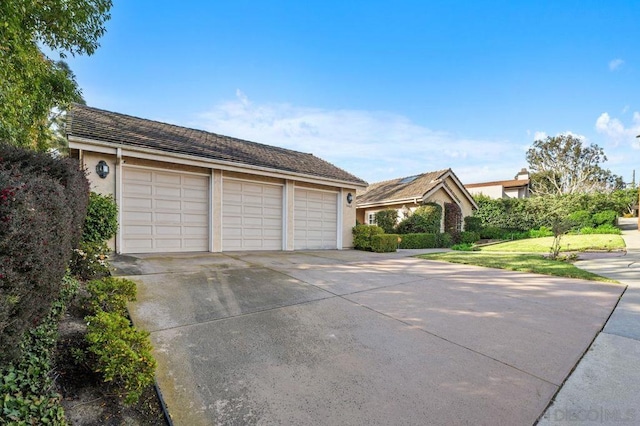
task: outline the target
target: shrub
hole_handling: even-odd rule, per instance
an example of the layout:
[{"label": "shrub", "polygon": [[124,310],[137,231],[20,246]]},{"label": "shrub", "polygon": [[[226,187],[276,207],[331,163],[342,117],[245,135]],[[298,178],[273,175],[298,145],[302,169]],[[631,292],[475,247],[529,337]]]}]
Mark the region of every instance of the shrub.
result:
[{"label": "shrub", "polygon": [[69,264],[69,268],[72,274],[78,278],[84,280],[88,280],[108,276],[110,272],[108,261],[108,254],[110,251],[105,242],[96,243],[90,242],[81,242],[78,248],[73,251],[71,260]]},{"label": "shrub", "polygon": [[503,239],[504,233],[504,231],[500,228],[492,226],[487,226],[481,230],[480,235],[482,239]]},{"label": "shrub", "polygon": [[353,237],[354,235],[353,243],[355,249],[364,250],[371,250],[371,237],[374,235],[378,235],[384,233],[383,229],[376,225],[357,225],[352,229]]},{"label": "shrub", "polygon": [[77,291],[79,282],[68,276],[64,276],[59,297],[52,305],[51,309],[39,326],[32,329],[25,333],[20,344],[22,356],[12,363],[0,368],[0,424],[46,424],[67,425],[65,418],[60,396],[54,390],[51,360],[57,339],[58,322],[66,307]]},{"label": "shrub", "polygon": [[99,311],[96,315],[87,317],[88,325],[86,339],[89,344],[88,350],[93,355],[96,371],[101,372],[105,381],[115,383],[119,388],[126,404],[131,404],[137,402],[145,388],[153,383],[156,363],[151,353],[152,349],[148,332],[136,330],[131,324],[129,320],[118,313]]},{"label": "shrub", "polygon": [[465,231],[476,232],[480,232],[482,228],[482,221],[479,217],[473,216],[468,216],[464,218],[464,227]]},{"label": "shrub", "polygon": [[394,252],[397,250],[399,243],[399,235],[395,234],[379,234],[371,236],[371,241],[372,251],[378,253]]},{"label": "shrub", "polygon": [[575,228],[591,227],[594,223],[593,222],[592,216],[590,212],[586,210],[578,210],[568,215],[568,220],[571,221]]},{"label": "shrub", "polygon": [[593,214],[593,223],[597,226],[602,225],[606,225],[615,226],[618,216],[616,211],[610,210],[606,210]]},{"label": "shrub", "polygon": [[91,192],[89,198],[86,218],[84,224],[82,238],[83,242],[96,243],[100,243],[106,241],[115,236],[118,228],[118,224],[117,220],[118,214],[117,205],[111,196],[106,196]]},{"label": "shrub", "polygon": [[[445,214],[444,217],[444,231],[452,234],[461,232],[463,219],[462,212],[459,205],[455,203],[444,203],[444,210]],[[456,238],[454,236],[454,241]],[[459,235],[456,237],[459,238]]]},{"label": "shrub", "polygon": [[18,343],[27,330],[38,325],[47,313],[60,291],[60,286],[73,249],[80,238],[88,194],[88,183],[76,162],[54,159],[45,154],[39,154],[0,144],[0,348],[0,363],[16,359],[21,351]]},{"label": "shrub", "polygon": [[429,203],[417,208],[412,215],[400,222],[396,229],[399,234],[418,233],[436,233],[440,231],[440,224],[442,216],[442,207],[435,203]]},{"label": "shrub", "polygon": [[606,224],[608,225],[601,225],[596,228],[590,227],[585,227],[580,229],[580,234],[614,234],[619,235],[623,232],[617,227]]},{"label": "shrub", "polygon": [[118,313],[124,316],[127,314],[127,302],[136,300],[136,292],[137,294],[136,284],[132,281],[128,279],[109,277],[90,281],[87,285],[86,288],[90,296],[91,311],[96,312],[101,311]]},{"label": "shrub", "polygon": [[459,243],[461,244],[456,244],[452,246],[451,247],[452,250],[463,251],[478,251],[478,247],[477,249],[474,244],[470,243]]},{"label": "shrub", "polygon": [[382,228],[384,232],[389,234],[394,232],[394,230],[397,224],[398,216],[398,211],[394,209],[387,209],[375,213],[375,217],[376,225]]},{"label": "shrub", "polygon": [[436,234],[422,233],[415,233],[411,234],[406,234],[400,235],[401,239],[400,246],[401,249],[418,249],[435,248],[437,245],[437,238]]},{"label": "shrub", "polygon": [[460,233],[460,242],[463,244],[472,244],[480,240],[480,234],[479,232],[469,231],[464,231]]},{"label": "shrub", "polygon": [[447,233],[438,233],[437,236],[436,247],[443,248],[448,248],[452,246],[453,244],[453,239],[451,235]]},{"label": "shrub", "polygon": [[542,226],[538,229],[533,229],[529,231],[529,238],[539,238],[544,237],[553,236],[553,232],[550,228],[545,226]]}]

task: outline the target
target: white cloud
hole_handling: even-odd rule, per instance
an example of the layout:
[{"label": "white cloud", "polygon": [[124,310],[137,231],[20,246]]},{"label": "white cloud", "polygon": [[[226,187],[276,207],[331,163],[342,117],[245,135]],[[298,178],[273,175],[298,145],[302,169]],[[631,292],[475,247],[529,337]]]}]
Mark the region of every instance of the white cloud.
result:
[{"label": "white cloud", "polygon": [[635,149],[640,149],[640,144],[636,136],[640,134],[640,112],[633,112],[632,124],[629,127],[625,126],[621,120],[617,118],[613,118],[606,112],[602,113],[597,119],[595,125],[596,130],[601,134],[605,135],[614,146],[617,146],[619,143],[628,142],[631,147]]},{"label": "white cloud", "polygon": [[610,72],[611,71],[615,71],[619,69],[620,69],[625,62],[624,60],[617,58],[618,59],[611,60],[608,65],[609,65]]},{"label": "white cloud", "polygon": [[534,137],[533,140],[535,141],[539,140],[543,140],[547,138],[547,133],[543,131],[537,131],[534,133]]},{"label": "white cloud", "polygon": [[188,124],[222,134],[314,154],[331,162],[370,182],[451,167],[464,182],[474,182],[509,178],[522,167],[526,165],[525,158],[519,145],[503,141],[476,140],[459,137],[449,132],[433,130],[415,123],[402,115],[381,111],[351,110],[333,110],[309,107],[300,107],[285,103],[256,104],[238,89],[235,100],[220,102]]}]

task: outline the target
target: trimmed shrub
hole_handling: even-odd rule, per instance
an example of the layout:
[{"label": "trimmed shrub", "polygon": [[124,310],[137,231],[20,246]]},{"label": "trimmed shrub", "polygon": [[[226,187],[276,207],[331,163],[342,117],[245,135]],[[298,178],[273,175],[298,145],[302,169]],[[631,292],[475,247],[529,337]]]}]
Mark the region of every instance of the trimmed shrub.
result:
[{"label": "trimmed shrub", "polygon": [[504,233],[504,231],[500,228],[492,226],[487,226],[481,230],[480,235],[482,239],[490,239],[494,240],[494,239],[498,240],[503,239]]},{"label": "trimmed shrub", "polygon": [[32,152],[0,144],[0,348],[0,363],[16,359],[20,352],[18,343],[26,331],[38,325],[50,309],[52,301],[57,299],[63,277],[72,252],[80,238],[88,196],[88,182],[75,161],[55,159],[45,154]]},{"label": "trimmed shrub", "polygon": [[380,227],[376,225],[356,225],[352,230],[353,236],[354,236],[353,240],[354,248],[360,250],[372,250],[371,241],[371,237],[375,235],[383,234],[384,230]]},{"label": "trimmed shrub", "polygon": [[118,313],[124,316],[127,315],[127,302],[136,300],[137,291],[136,285],[133,281],[126,279],[111,277],[106,277],[101,279],[91,281],[87,284],[86,288],[90,295],[90,304],[93,312],[97,312],[101,310],[107,312],[113,312]]},{"label": "trimmed shrub", "polygon": [[606,224],[607,225],[601,225],[596,228],[590,227],[585,227],[580,229],[579,234],[612,234],[621,235],[621,230],[617,227]]},{"label": "trimmed shrub", "polygon": [[592,215],[589,211],[585,210],[578,210],[568,215],[568,220],[572,222],[573,226],[576,228],[591,227],[594,225]]},{"label": "trimmed shrub", "polygon": [[118,313],[99,311],[96,315],[87,317],[88,325],[86,339],[89,344],[89,352],[93,355],[95,370],[102,373],[105,382],[115,382],[126,404],[136,403],[146,387],[153,384],[156,363],[151,353],[152,349],[148,332],[136,330],[128,319]]},{"label": "trimmed shrub", "polygon": [[395,228],[397,224],[398,216],[398,211],[394,209],[387,209],[375,213],[375,217],[376,225],[382,228],[384,232],[388,234],[393,233]]},{"label": "trimmed shrub", "polygon": [[106,196],[92,192],[89,194],[89,201],[87,209],[87,213],[83,228],[82,241],[90,243],[101,243],[110,239],[115,236],[118,228],[118,221],[117,223],[118,213],[117,206],[112,196]]},{"label": "trimmed shrub", "polygon": [[440,231],[440,224],[442,216],[442,207],[435,203],[428,203],[417,208],[412,215],[400,222],[395,230],[400,234],[419,233],[436,233]]},{"label": "trimmed shrub", "polygon": [[[444,230],[452,235],[457,234],[461,231],[463,218],[461,208],[455,203],[444,203],[444,210],[445,214],[444,219]],[[457,235],[454,239],[461,237]]]},{"label": "trimmed shrub", "polygon": [[468,216],[464,218],[464,229],[465,231],[476,232],[481,232],[482,226],[482,221],[479,217],[473,216]]},{"label": "trimmed shrub", "polygon": [[452,246],[453,244],[453,239],[451,235],[447,233],[439,233],[438,235],[437,233],[437,238],[436,247],[443,248],[448,248]]},{"label": "trimmed shrub", "polygon": [[471,231],[464,231],[460,233],[460,243],[465,244],[472,244],[480,240],[480,233]]},{"label": "trimmed shrub", "polygon": [[435,248],[437,245],[437,238],[436,234],[422,233],[414,233],[410,234],[404,234],[400,235],[401,240],[400,245],[400,249],[418,249]]},{"label": "trimmed shrub", "polygon": [[596,226],[605,225],[615,226],[617,222],[617,218],[618,216],[616,211],[610,210],[605,210],[595,213],[593,216],[593,222]]},{"label": "trimmed shrub", "polygon": [[371,243],[372,251],[378,253],[394,252],[397,250],[399,243],[399,235],[395,234],[378,234],[371,237]]}]

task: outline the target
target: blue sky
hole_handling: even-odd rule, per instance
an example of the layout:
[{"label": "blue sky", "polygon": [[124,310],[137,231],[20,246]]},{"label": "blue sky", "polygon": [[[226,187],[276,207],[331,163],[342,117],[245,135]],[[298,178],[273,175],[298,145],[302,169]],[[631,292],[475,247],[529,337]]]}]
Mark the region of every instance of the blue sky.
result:
[{"label": "blue sky", "polygon": [[90,106],[313,153],[370,182],[451,167],[464,183],[512,178],[526,164],[525,151],[536,137],[571,132],[603,147],[610,160],[603,165],[630,182],[633,168],[640,169],[640,83],[640,2],[636,1],[331,1],[214,1],[116,0],[99,50],[91,57],[67,58]]}]

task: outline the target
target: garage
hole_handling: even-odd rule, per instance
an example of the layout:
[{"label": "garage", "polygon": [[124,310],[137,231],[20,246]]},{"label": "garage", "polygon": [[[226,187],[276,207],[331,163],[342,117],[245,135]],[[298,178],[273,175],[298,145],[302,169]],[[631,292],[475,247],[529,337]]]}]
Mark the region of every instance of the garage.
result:
[{"label": "garage", "polygon": [[338,245],[337,241],[338,229],[338,192],[296,188],[294,198],[294,249],[298,250],[303,249],[335,249]]},{"label": "garage", "polygon": [[207,251],[209,247],[209,176],[126,166],[123,169],[122,206],[121,204],[122,219],[122,253],[178,252],[199,251]]},{"label": "garage", "polygon": [[222,251],[258,250],[282,250],[283,246],[283,186],[281,185],[231,179],[224,179],[222,195]]}]

